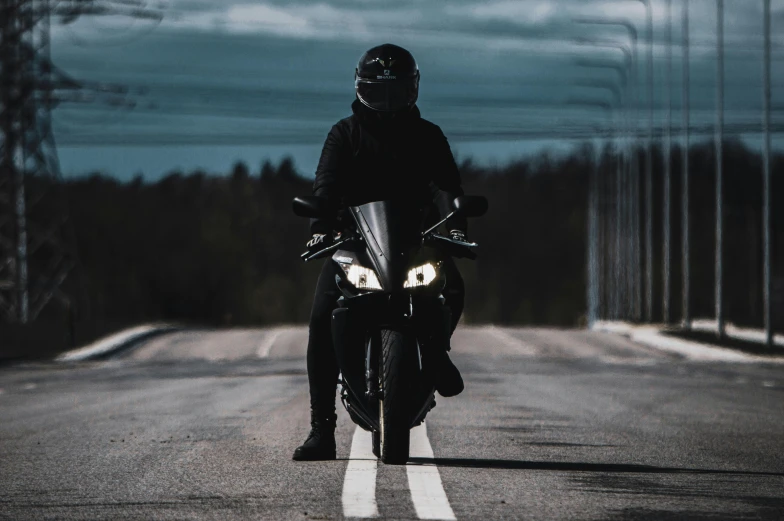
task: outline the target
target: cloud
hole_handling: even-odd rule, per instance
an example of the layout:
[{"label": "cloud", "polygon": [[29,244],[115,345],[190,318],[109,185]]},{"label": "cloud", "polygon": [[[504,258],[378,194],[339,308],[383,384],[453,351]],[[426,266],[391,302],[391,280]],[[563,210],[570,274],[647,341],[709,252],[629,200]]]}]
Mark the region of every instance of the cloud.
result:
[{"label": "cloud", "polygon": [[199,3],[194,10],[187,9],[187,4],[180,0],[172,17],[162,23],[165,28],[173,30],[187,30],[212,31],[245,34],[269,34],[284,37],[314,39],[332,39],[344,37],[348,34],[356,36],[367,33],[365,18],[360,14],[326,3],[282,3],[268,2],[256,3],[238,2],[212,3],[212,9],[206,9],[204,4]]},{"label": "cloud", "polygon": [[[393,3],[379,0],[266,0],[259,2],[248,0],[168,0],[163,22],[157,30],[182,32],[193,31],[251,35],[255,34],[286,38],[356,42],[384,39],[427,45],[457,48],[483,47],[488,50],[509,49],[563,52],[576,34],[600,37],[626,38],[623,31],[611,26],[580,27],[573,23],[574,18],[587,16],[630,20],[636,27],[642,44],[646,36],[646,10],[641,1],[629,0],[458,0],[443,1],[397,0]],[[731,45],[759,46],[761,26],[761,10],[757,3],[727,2],[725,14],[727,43]],[[690,0],[691,19],[690,30],[695,53],[709,52],[715,40],[716,0]],[[667,13],[665,0],[651,0],[655,33],[658,41],[663,41]],[[80,32],[87,33],[102,25],[105,34],[126,21],[101,18],[79,27]],[[680,39],[681,0],[672,0],[674,38]],[[784,35],[774,34],[774,39],[784,44]]]},{"label": "cloud", "polygon": [[231,5],[224,15],[223,22],[228,29],[237,32],[257,32],[261,26],[266,31],[282,35],[301,36],[312,36],[316,33],[308,18],[299,14],[295,14],[282,9],[263,4]]},{"label": "cloud", "polygon": [[550,21],[554,16],[556,12],[555,4],[551,1],[546,0],[530,1],[515,1],[505,0],[500,2],[481,3],[466,6],[447,8],[446,12],[459,17],[466,17],[477,20],[502,20],[530,24],[538,24]]}]

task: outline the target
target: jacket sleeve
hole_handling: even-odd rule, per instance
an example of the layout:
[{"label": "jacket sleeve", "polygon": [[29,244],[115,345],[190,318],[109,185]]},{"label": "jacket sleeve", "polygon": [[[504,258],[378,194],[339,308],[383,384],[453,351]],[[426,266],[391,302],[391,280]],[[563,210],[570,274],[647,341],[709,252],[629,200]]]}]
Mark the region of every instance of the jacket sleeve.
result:
[{"label": "jacket sleeve", "polygon": [[[460,174],[456,163],[447,140],[440,128],[436,126],[431,157],[433,161],[432,168],[433,181],[430,186],[434,202],[443,218],[453,211],[452,202],[454,198],[464,194],[461,184]],[[454,217],[447,225],[450,230],[460,230],[467,233],[467,221],[465,217]]]},{"label": "jacket sleeve", "polygon": [[334,125],[326,138],[317,168],[313,188],[313,195],[327,198],[329,207],[334,209],[334,215],[328,218],[317,218],[311,219],[310,228],[313,234],[319,233],[328,234],[337,227],[337,212],[343,191],[342,178],[347,160],[346,153],[346,141],[339,129],[338,125]]}]

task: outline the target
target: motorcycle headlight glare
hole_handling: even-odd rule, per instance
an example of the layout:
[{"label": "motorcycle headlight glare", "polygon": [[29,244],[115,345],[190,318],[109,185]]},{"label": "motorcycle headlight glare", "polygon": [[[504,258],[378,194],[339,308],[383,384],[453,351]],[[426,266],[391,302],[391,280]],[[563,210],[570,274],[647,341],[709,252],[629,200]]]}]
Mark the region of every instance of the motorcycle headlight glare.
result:
[{"label": "motorcycle headlight glare", "polygon": [[350,283],[358,289],[367,290],[382,290],[382,287],[375,272],[371,269],[366,268],[355,264],[347,265],[341,265]]},{"label": "motorcycle headlight glare", "polygon": [[408,273],[407,279],[404,283],[404,288],[412,288],[426,286],[432,283],[436,278],[436,267],[431,263],[427,263],[412,269]]}]

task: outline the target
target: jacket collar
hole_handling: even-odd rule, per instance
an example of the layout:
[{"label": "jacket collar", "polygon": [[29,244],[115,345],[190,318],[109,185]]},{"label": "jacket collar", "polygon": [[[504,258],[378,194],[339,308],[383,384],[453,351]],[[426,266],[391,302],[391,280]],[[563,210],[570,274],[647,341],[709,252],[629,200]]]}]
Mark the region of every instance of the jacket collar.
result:
[{"label": "jacket collar", "polygon": [[397,113],[391,118],[379,117],[380,113],[374,111],[368,108],[358,100],[354,100],[351,106],[353,113],[357,118],[362,126],[374,133],[382,133],[399,130],[413,123],[421,118],[421,114],[416,104],[407,111]]}]

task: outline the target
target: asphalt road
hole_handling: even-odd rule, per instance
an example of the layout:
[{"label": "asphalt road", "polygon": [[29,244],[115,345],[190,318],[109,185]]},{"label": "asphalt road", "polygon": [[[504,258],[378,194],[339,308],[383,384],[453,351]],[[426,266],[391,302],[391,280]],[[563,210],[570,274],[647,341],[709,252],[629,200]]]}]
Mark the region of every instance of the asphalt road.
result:
[{"label": "asphalt road", "polygon": [[[339,408],[338,461],[297,463],[289,458],[310,429],[304,356],[305,328],[284,328],[267,330],[183,331],[156,337],[114,359],[97,362],[38,364],[0,368],[0,520],[77,519],[338,519],[363,509],[384,519],[416,519],[430,516],[463,519],[612,519],[651,520],[784,519],[784,364],[697,362],[634,344],[610,334],[574,330],[462,328],[455,337],[453,358],[463,372],[468,388],[458,398],[441,399],[416,437],[415,459],[406,466],[386,466],[366,457],[368,433],[357,434],[344,411]],[[351,487],[375,491],[375,500],[351,495]]]}]

